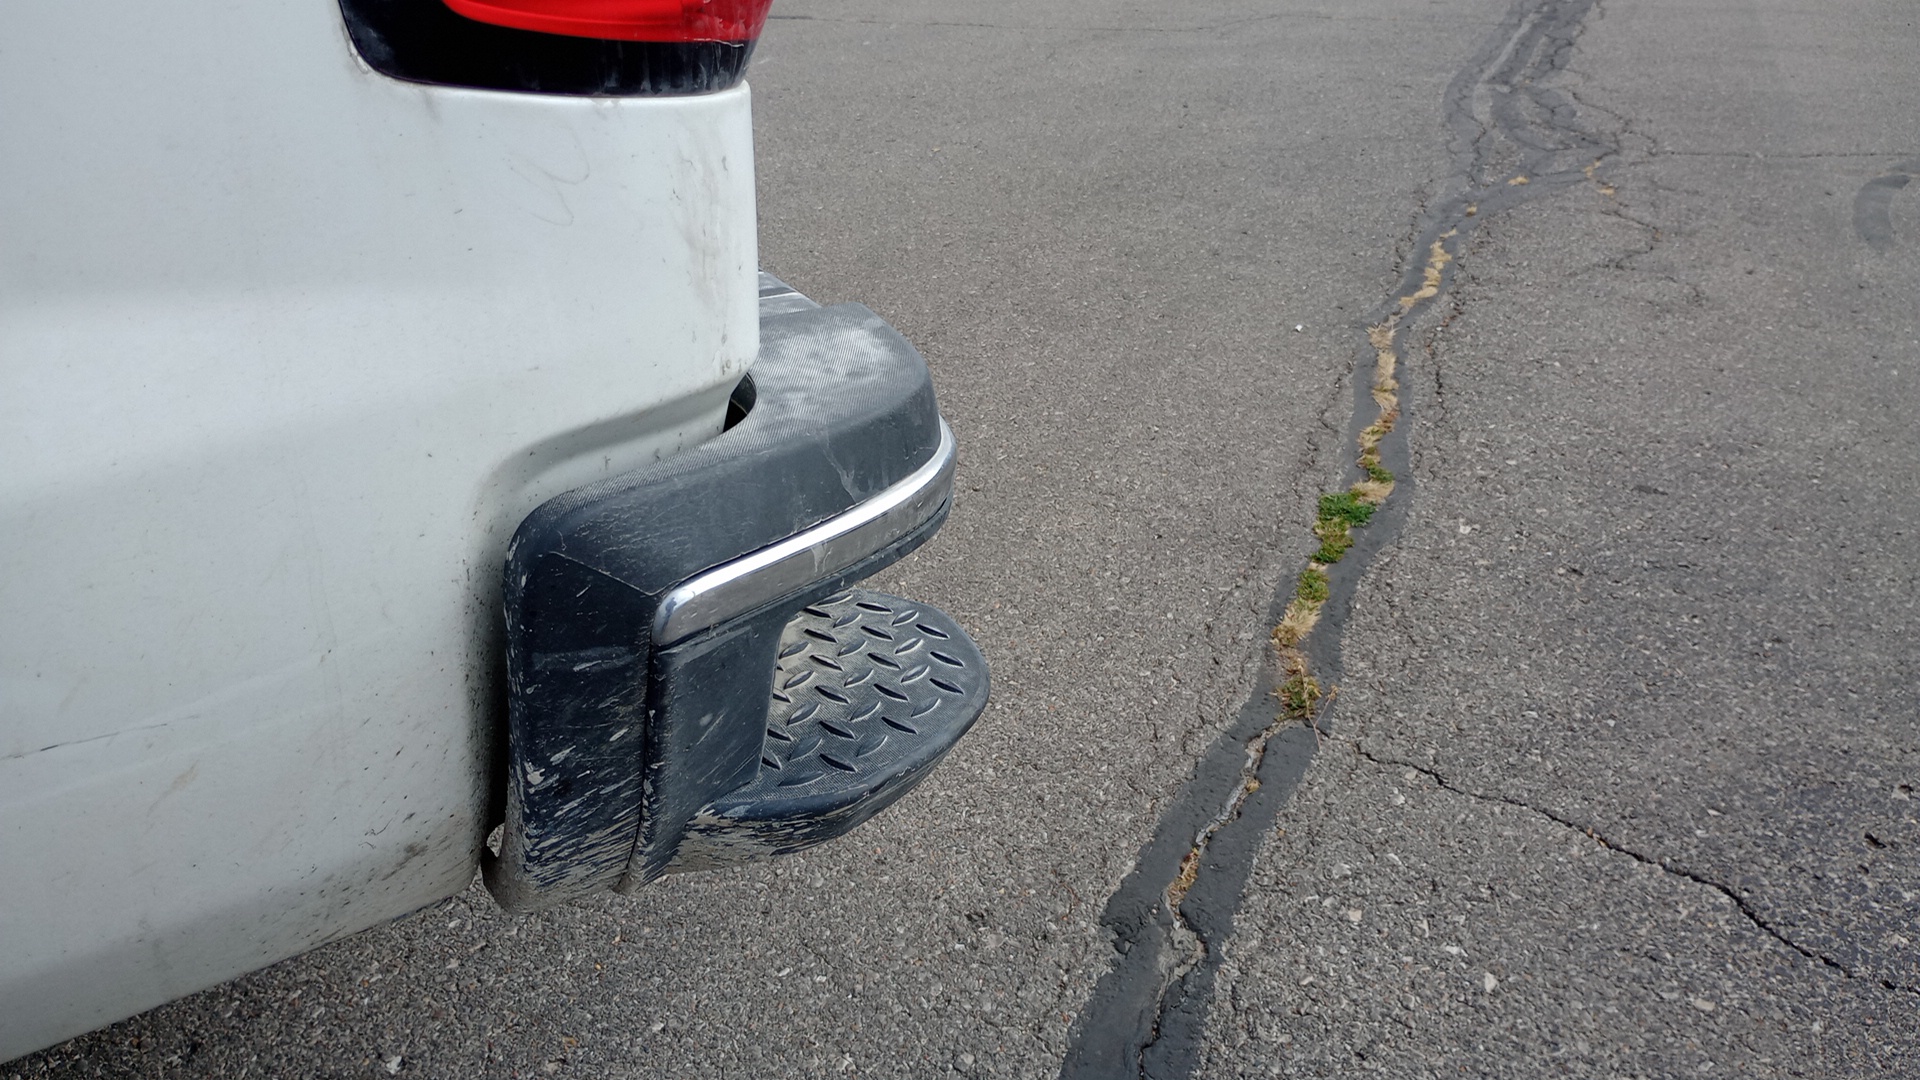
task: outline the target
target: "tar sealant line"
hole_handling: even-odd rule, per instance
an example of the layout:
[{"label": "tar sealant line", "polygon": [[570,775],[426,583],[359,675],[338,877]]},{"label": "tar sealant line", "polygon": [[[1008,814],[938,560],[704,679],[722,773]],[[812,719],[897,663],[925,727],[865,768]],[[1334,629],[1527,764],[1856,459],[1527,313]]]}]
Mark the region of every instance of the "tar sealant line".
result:
[{"label": "tar sealant line", "polygon": [[1859,237],[1877,252],[1890,250],[1894,243],[1891,208],[1894,193],[1906,187],[1913,178],[1920,175],[1920,157],[1895,166],[1884,175],[1869,180],[1856,195],[1854,205],[1854,226]]},{"label": "tar sealant line", "polygon": [[1275,649],[1237,715],[1204,755],[1104,911],[1102,923],[1114,934],[1115,958],[1080,1015],[1061,1074],[1063,1080],[1188,1077],[1199,1062],[1221,954],[1259,851],[1329,727],[1341,669],[1341,632],[1351,612],[1358,583],[1379,552],[1399,535],[1413,490],[1404,404],[1398,391],[1413,336],[1444,299],[1475,223],[1514,206],[1586,182],[1611,199],[1616,191],[1595,173],[1618,149],[1582,124],[1570,97],[1550,87],[1551,76],[1564,68],[1594,0],[1520,0],[1446,90],[1443,111],[1453,142],[1453,166],[1419,216],[1412,253],[1396,291],[1370,317],[1354,378],[1354,408],[1347,435],[1359,453],[1351,488],[1323,498],[1314,533],[1323,542],[1297,580],[1287,581],[1268,607]]}]

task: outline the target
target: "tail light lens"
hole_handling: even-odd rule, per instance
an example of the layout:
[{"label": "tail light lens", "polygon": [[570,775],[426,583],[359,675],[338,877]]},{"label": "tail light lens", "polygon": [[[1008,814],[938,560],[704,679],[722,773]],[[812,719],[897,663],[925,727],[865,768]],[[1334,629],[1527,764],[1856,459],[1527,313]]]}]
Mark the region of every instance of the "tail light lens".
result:
[{"label": "tail light lens", "polygon": [[772,0],[445,0],[446,6],[465,17],[485,23],[551,34],[606,40],[665,42],[751,42],[758,37]]},{"label": "tail light lens", "polygon": [[474,88],[556,94],[620,96],[690,94],[718,91],[740,82],[772,0],[339,0],[351,39],[365,61],[380,73],[409,81]]}]

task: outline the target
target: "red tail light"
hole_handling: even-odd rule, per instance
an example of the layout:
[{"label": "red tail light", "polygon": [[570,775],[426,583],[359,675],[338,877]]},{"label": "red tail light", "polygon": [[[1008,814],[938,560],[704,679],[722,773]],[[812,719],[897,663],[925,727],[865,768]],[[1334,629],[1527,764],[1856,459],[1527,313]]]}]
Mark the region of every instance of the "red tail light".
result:
[{"label": "red tail light", "polygon": [[761,32],[771,0],[443,0],[449,8],[467,18],[494,25],[544,33],[592,39],[672,43],[705,42],[747,43],[756,39]]},{"label": "red tail light", "polygon": [[771,0],[339,0],[349,35],[365,63],[381,74],[422,83],[530,93],[605,96],[687,95],[717,92],[739,84],[765,22]]}]

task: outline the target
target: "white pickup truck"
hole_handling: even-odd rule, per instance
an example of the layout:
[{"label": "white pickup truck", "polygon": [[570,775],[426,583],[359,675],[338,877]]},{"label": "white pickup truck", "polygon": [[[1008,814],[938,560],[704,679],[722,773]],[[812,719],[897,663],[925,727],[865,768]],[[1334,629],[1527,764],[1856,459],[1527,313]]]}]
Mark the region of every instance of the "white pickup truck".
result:
[{"label": "white pickup truck", "polygon": [[985,705],[986,667],[961,630],[936,609],[849,587],[929,538],[948,510],[955,450],[918,354],[857,304],[823,308],[758,272],[749,90],[741,80],[769,0],[95,0],[0,6],[0,772],[0,1061],[11,1058],[460,892],[480,866],[495,897],[515,911],[806,846],[850,830],[921,779]]}]

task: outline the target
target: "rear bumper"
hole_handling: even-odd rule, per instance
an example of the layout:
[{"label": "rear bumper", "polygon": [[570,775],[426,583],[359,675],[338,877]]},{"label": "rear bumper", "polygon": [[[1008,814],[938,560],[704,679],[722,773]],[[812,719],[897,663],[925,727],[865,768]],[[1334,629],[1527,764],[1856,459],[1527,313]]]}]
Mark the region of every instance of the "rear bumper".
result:
[{"label": "rear bumper", "polygon": [[[917,782],[985,706],[986,670],[957,626],[891,598],[860,604],[830,597],[923,544],[946,518],[951,498],[955,441],[937,409],[927,368],[908,342],[857,304],[823,308],[763,275],[761,354],[735,400],[744,416],[712,441],[664,462],[555,498],[523,522],[510,549],[505,584],[510,697],[505,831],[500,851],[485,861],[486,882],[504,907],[530,910],[600,888],[632,889],[672,869],[713,866],[818,842],[856,825]],[[780,664],[804,651],[794,642],[834,640],[836,627],[849,627],[841,663],[830,648],[808,669],[839,680],[797,707],[781,685],[805,680]],[[858,622],[881,609],[914,612],[911,636]],[[833,767],[783,772],[796,745]],[[877,674],[895,678],[866,707],[852,704]],[[820,749],[805,726],[818,721],[845,750]],[[860,650],[886,638],[886,656]]]}]

